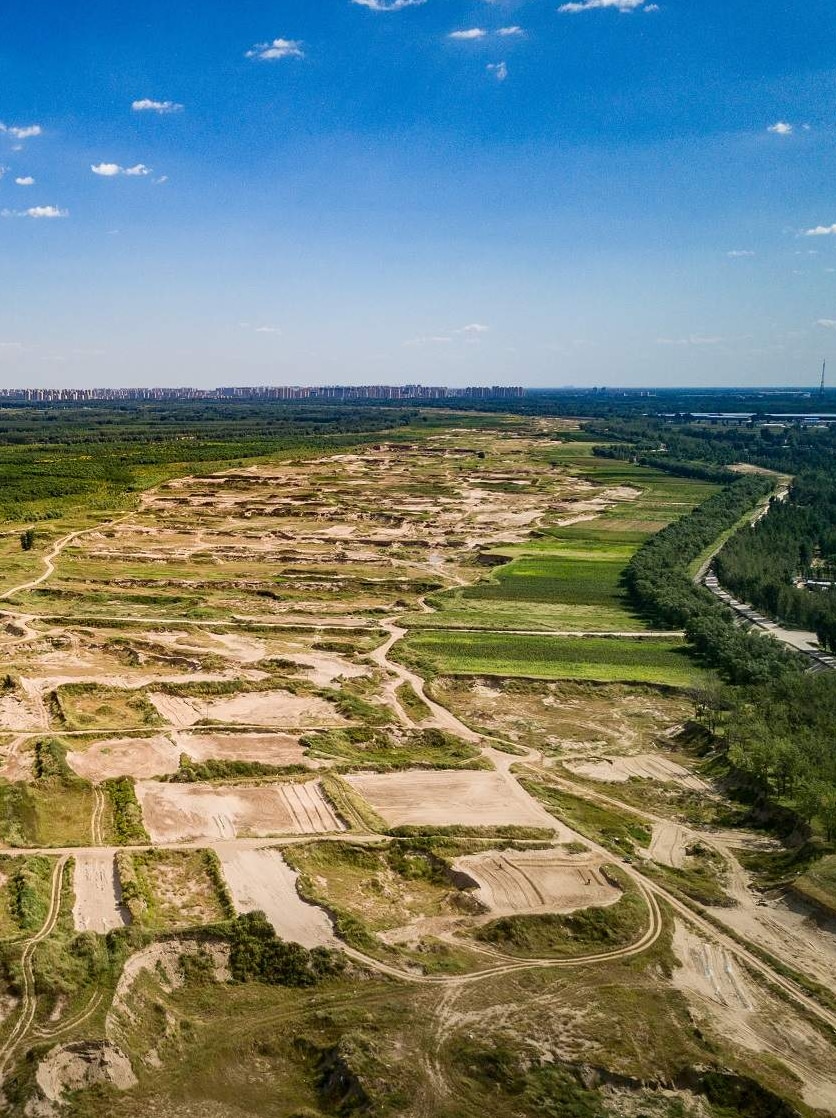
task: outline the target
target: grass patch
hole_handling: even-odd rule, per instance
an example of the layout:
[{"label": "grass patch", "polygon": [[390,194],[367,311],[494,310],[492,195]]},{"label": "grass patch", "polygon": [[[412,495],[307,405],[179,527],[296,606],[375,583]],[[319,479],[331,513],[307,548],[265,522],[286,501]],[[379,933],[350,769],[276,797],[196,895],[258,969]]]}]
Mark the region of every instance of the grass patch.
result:
[{"label": "grass patch", "polygon": [[114,731],[159,725],[163,722],[158,713],[143,693],[91,683],[62,685],[53,692],[51,698],[52,717],[61,729],[75,731],[88,729]]},{"label": "grass patch", "polygon": [[160,934],[223,921],[230,916],[230,902],[220,876],[214,852],[205,850],[181,851],[151,849],[140,853],[119,852],[117,860],[124,902],[130,911],[133,923],[139,930]]},{"label": "grass patch", "polygon": [[0,939],[12,939],[38,930],[45,921],[49,906],[54,859],[41,855],[12,857],[0,856],[0,878],[4,887],[0,899]]},{"label": "grass patch", "polygon": [[395,690],[398,700],[405,711],[412,719],[419,722],[429,717],[432,713],[429,707],[421,698],[409,682],[404,682]]},{"label": "grass patch", "polygon": [[693,686],[705,674],[688,659],[686,643],[678,639],[563,638],[534,635],[414,631],[394,647],[393,654],[404,664],[435,673],[451,675],[485,675],[539,679],[572,679],[608,682],[639,682],[681,687]]},{"label": "grass patch", "polygon": [[552,785],[529,779],[520,781],[528,792],[536,798],[556,817],[587,838],[621,854],[633,853],[636,847],[645,848],[649,846],[652,836],[651,828],[639,818],[624,811],[617,811],[566,792]]},{"label": "grass patch", "polygon": [[836,854],[830,854],[812,863],[804,873],[792,882],[792,889],[805,899],[824,909],[832,915],[836,915]]},{"label": "grass patch", "polygon": [[398,770],[414,768],[483,768],[490,767],[481,757],[476,747],[446,732],[434,728],[403,732],[396,737],[385,732],[364,727],[352,727],[311,734],[302,739],[302,744],[309,748],[311,757],[329,758],[339,762],[344,769]]}]

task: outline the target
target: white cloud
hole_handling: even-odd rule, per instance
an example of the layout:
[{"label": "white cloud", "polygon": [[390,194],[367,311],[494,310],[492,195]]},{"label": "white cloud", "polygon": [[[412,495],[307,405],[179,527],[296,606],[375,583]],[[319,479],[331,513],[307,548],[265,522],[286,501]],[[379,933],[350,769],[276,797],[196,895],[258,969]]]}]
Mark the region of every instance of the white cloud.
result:
[{"label": "white cloud", "polygon": [[778,120],[775,124],[768,126],[767,131],[774,134],[783,135],[788,135],[793,132],[793,128],[792,124]]},{"label": "white cloud", "polygon": [[721,344],[725,339],[720,336],[712,336],[696,335],[692,334],[687,337],[681,338],[658,338],[655,344],[666,346],[706,346]]},{"label": "white cloud", "polygon": [[94,174],[103,177],[111,177],[122,175],[133,177],[143,177],[151,174],[151,169],[143,164],[137,164],[130,167],[123,167],[117,164],[103,162],[96,165],[91,165],[91,169]]},{"label": "white cloud", "polygon": [[486,68],[488,72],[493,74],[497,81],[504,82],[508,75],[508,69],[507,64],[503,61],[500,62],[488,64]]},{"label": "white cloud", "polygon": [[134,112],[154,112],[158,114],[168,114],[177,113],[183,111],[184,105],[168,100],[161,101],[146,98],[133,101],[131,107]]},{"label": "white cloud", "polygon": [[278,38],[268,43],[257,44],[245,53],[245,57],[263,61],[272,61],[290,58],[296,58],[300,59],[305,57],[301,41]]},{"label": "white cloud", "polygon": [[644,0],[578,0],[578,2],[563,3],[558,9],[559,12],[572,14],[574,13],[598,9],[613,9],[620,12],[629,12],[644,7]]},{"label": "white cloud", "polygon": [[40,125],[36,124],[28,126],[10,126],[0,123],[0,132],[5,133],[18,140],[23,140],[42,135],[42,129]]},{"label": "white cloud", "polygon": [[490,331],[490,327],[480,323],[473,323],[466,325],[456,332],[470,335],[486,333]]},{"label": "white cloud", "polygon": [[818,319],[815,323],[817,326],[830,329],[836,329],[836,319]]},{"label": "white cloud", "polygon": [[497,32],[498,35],[503,37],[518,36],[522,36],[524,32],[521,26],[516,25],[500,27]]},{"label": "white cloud", "polygon": [[487,33],[483,28],[473,28],[454,31],[447,36],[454,40],[469,41],[481,39],[486,37]]},{"label": "white cloud", "polygon": [[263,326],[255,327],[255,333],[280,335],[282,332],[280,328],[272,326]]},{"label": "white cloud", "polygon": [[655,3],[647,4],[642,8],[642,12],[648,13],[652,13],[657,12],[661,10],[659,5]]},{"label": "white cloud", "polygon": [[23,176],[15,178],[15,183],[20,186],[30,186],[35,184],[35,179],[31,176]]},{"label": "white cloud", "polygon": [[750,250],[730,250],[725,254],[730,258],[741,258],[752,257],[756,255],[754,251]]},{"label": "white cloud", "polygon": [[806,230],[804,233],[805,236],[813,236],[836,235],[836,223],[829,226],[824,226],[820,225]]},{"label": "white cloud", "polygon": [[382,12],[392,12],[401,10],[409,7],[423,4],[427,0],[352,0],[352,2],[373,11]]},{"label": "white cloud", "polygon": [[154,185],[163,185],[169,181],[169,175],[162,175],[154,180]]},{"label": "white cloud", "polygon": [[25,210],[17,211],[6,209],[0,212],[0,216],[7,218],[12,217],[24,217],[36,219],[47,219],[64,218],[68,216],[68,211],[60,209],[54,206],[34,206]]}]

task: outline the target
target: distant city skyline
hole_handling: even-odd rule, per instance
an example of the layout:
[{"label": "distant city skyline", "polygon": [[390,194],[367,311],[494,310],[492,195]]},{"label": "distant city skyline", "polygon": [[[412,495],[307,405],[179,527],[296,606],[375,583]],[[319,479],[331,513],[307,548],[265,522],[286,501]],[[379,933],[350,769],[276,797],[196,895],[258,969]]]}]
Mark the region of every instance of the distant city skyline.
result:
[{"label": "distant city skyline", "polygon": [[100,0],[43,0],[36,16],[23,0],[7,0],[0,52],[0,387],[340,385],[401,384],[551,387],[816,386],[823,357],[836,360],[836,73],[831,47],[836,18],[831,0],[750,5],[680,0],[362,0],[145,3],[141,10]]}]

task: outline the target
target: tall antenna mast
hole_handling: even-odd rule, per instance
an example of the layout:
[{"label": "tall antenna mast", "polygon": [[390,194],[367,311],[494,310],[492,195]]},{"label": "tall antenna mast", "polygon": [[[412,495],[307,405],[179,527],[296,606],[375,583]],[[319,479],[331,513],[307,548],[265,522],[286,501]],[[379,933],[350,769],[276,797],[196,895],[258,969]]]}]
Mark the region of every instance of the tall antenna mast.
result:
[{"label": "tall antenna mast", "polygon": [[826,359],[822,362],[822,368],[820,386],[819,394],[822,396],[824,395],[825,387],[825,381]]}]

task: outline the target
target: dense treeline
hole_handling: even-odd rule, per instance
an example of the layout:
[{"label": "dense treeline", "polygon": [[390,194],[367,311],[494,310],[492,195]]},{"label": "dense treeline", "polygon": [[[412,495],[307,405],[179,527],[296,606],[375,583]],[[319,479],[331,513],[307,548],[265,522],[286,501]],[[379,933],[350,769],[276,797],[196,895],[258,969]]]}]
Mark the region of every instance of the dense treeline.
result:
[{"label": "dense treeline", "polygon": [[745,774],[752,788],[762,800],[777,799],[791,806],[797,816],[807,824],[818,821],[828,841],[836,841],[836,751],[833,746],[833,728],[836,724],[836,673],[785,674],[753,688],[735,690],[722,701],[727,708],[720,736],[730,761],[737,771]]},{"label": "dense treeline", "polygon": [[712,594],[694,582],[689,567],[721,534],[734,526],[742,516],[770,491],[771,483],[759,475],[747,475],[739,478],[686,515],[649,539],[630,560],[625,576],[627,585],[638,606],[660,624],[685,629],[687,637],[705,661],[717,667],[726,678],[737,683],[761,682],[792,668],[796,658],[771,639],[746,632],[737,625],[733,613],[719,604]]},{"label": "dense treeline", "polygon": [[836,594],[829,588],[813,590],[795,585],[796,580],[803,577],[827,581],[833,578],[836,550],[836,481],[827,474],[807,473],[796,478],[786,501],[773,500],[768,514],[751,527],[741,530],[728,542],[716,558],[715,565],[720,582],[739,597],[791,626],[816,631],[823,647],[836,651]]}]

